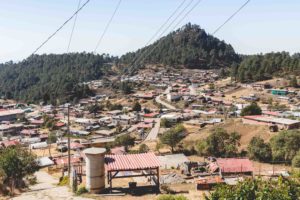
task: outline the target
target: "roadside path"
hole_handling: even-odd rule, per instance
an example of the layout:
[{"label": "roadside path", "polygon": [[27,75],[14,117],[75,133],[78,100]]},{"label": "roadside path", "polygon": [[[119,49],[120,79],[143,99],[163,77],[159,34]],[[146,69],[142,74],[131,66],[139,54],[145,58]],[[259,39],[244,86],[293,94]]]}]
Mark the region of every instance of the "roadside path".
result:
[{"label": "roadside path", "polygon": [[38,177],[37,178],[38,183],[32,186],[30,186],[29,191],[23,193],[19,196],[12,198],[12,200],[64,200],[90,200],[92,199],[73,196],[73,195],[69,190],[69,188],[65,186],[57,186],[58,180],[54,179],[52,176],[47,173],[43,171],[39,171],[34,174]]},{"label": "roadside path", "polygon": [[157,119],[152,119],[155,121],[155,125],[151,130],[147,136],[145,140],[145,141],[149,141],[154,140],[157,138],[159,132],[160,126],[160,118],[155,118]]},{"label": "roadside path", "polygon": [[176,109],[176,107],[172,105],[167,103],[168,102],[163,101],[160,99],[161,95],[160,95],[156,97],[155,100],[157,103],[161,104],[169,109],[174,110]]}]

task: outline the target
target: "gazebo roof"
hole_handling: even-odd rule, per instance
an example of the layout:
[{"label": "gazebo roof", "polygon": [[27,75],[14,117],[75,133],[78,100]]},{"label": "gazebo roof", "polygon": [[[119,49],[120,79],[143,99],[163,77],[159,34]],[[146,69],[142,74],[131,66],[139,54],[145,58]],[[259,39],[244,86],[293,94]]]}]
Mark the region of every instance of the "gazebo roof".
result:
[{"label": "gazebo roof", "polygon": [[154,153],[140,153],[142,154],[137,154],[117,155],[105,155],[106,170],[109,171],[130,171],[135,170],[152,169],[160,167],[160,163],[158,159]]}]

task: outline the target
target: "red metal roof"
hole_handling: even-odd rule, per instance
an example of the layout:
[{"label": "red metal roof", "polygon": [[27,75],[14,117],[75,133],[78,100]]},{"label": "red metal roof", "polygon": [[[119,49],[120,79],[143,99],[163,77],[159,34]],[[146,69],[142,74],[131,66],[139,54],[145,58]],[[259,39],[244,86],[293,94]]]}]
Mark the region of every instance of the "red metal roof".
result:
[{"label": "red metal roof", "polygon": [[157,168],[161,165],[158,159],[154,153],[140,153],[142,154],[137,154],[117,155],[107,155],[105,156],[106,170],[109,171],[117,171],[122,170],[126,171],[135,170],[140,170],[144,169]]},{"label": "red metal roof", "polygon": [[149,113],[142,115],[145,117],[152,117],[152,118],[158,115],[158,113]]},{"label": "red metal roof", "polygon": [[217,161],[217,163],[222,172],[226,173],[230,173],[247,172],[253,172],[253,166],[251,162],[248,158],[218,158]]},{"label": "red metal roof", "polygon": [[81,144],[76,142],[72,142],[70,145],[70,148],[74,150],[75,149],[81,149],[85,147]]},{"label": "red metal roof", "polygon": [[31,124],[42,125],[44,122],[44,120],[31,120],[30,122]]},{"label": "red metal roof", "polygon": [[57,127],[61,127],[65,126],[65,123],[63,122],[58,122],[54,125]]},{"label": "red metal roof", "polygon": [[279,116],[279,113],[278,112],[270,111],[263,111],[261,112],[265,115],[278,116]]},{"label": "red metal roof", "polygon": [[10,140],[12,141],[3,141],[2,143],[4,146],[5,147],[15,146],[20,144],[20,142],[15,140]]},{"label": "red metal roof", "polygon": [[152,128],[152,124],[146,124],[142,122],[140,122],[137,126],[137,128]]}]

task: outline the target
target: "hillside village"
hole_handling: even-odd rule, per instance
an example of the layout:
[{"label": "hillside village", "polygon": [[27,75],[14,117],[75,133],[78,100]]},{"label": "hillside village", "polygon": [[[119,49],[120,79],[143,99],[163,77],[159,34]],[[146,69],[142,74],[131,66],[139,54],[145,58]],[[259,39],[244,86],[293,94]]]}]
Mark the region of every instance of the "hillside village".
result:
[{"label": "hillside village", "polygon": [[[261,138],[266,144],[274,137],[285,131],[297,131],[300,127],[300,96],[299,89],[290,85],[290,81],[284,78],[275,78],[265,81],[246,84],[236,82],[223,76],[219,70],[171,69],[155,66],[149,66],[133,76],[123,75],[117,80],[128,86],[118,91],[105,93],[102,79],[83,83],[96,92],[94,96],[81,99],[76,103],[66,103],[61,105],[41,104],[28,104],[8,99],[0,99],[0,120],[1,148],[7,148],[18,145],[28,149],[35,155],[40,169],[55,178],[63,180],[67,175],[70,179],[70,188],[84,187],[91,193],[101,193],[97,196],[89,196],[95,198],[100,197],[105,199],[129,197],[142,195],[147,199],[153,199],[158,192],[182,194],[190,199],[201,198],[217,185],[223,184],[234,185],[246,179],[261,176],[265,179],[289,178],[293,172],[292,167],[300,167],[293,159],[272,161],[262,159],[249,154],[249,146],[253,138]],[[232,150],[218,149],[213,153],[202,146],[209,136],[215,134],[225,134],[223,142],[235,134],[235,140],[231,141]],[[245,112],[246,109],[254,105],[261,109],[258,113]],[[70,152],[70,161],[67,157]]]}]

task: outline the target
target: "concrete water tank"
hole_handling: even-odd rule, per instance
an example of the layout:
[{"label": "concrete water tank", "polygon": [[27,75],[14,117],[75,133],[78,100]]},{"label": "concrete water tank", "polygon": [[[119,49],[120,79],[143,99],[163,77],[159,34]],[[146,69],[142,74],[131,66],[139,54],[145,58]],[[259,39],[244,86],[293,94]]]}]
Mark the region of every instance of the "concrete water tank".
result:
[{"label": "concrete water tank", "polygon": [[84,150],[83,153],[85,154],[86,158],[86,188],[92,193],[98,193],[102,191],[105,187],[105,178],[104,159],[104,155],[107,149],[103,148],[96,148],[92,147],[94,148],[89,148]]}]

